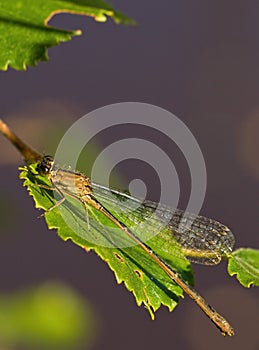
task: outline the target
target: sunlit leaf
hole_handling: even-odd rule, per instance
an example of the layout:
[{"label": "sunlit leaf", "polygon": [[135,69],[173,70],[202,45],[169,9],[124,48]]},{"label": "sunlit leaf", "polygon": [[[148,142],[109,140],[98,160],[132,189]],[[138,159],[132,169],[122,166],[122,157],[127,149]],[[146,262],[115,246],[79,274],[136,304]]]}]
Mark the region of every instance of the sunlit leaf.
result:
[{"label": "sunlit leaf", "polygon": [[40,61],[48,61],[47,49],[62,42],[69,41],[74,36],[81,35],[81,30],[70,31],[62,30],[48,26],[48,23],[53,16],[60,13],[70,13],[84,15],[93,17],[97,22],[105,22],[110,16],[116,23],[133,24],[134,21],[115,11],[112,7],[101,0],[11,0],[2,0],[0,3],[0,69],[6,70],[10,67],[19,70],[25,70],[27,66],[35,66]]}]

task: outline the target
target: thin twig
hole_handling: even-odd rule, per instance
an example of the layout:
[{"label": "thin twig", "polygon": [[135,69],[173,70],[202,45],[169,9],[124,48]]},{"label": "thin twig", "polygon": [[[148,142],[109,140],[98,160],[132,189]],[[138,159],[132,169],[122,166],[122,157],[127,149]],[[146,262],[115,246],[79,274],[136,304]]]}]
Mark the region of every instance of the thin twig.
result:
[{"label": "thin twig", "polygon": [[24,161],[28,164],[38,161],[40,161],[43,157],[44,156],[34,150],[28,145],[21,140],[15,133],[13,133],[11,129],[6,125],[2,119],[0,119],[0,131],[16,148],[21,154],[23,157]]}]

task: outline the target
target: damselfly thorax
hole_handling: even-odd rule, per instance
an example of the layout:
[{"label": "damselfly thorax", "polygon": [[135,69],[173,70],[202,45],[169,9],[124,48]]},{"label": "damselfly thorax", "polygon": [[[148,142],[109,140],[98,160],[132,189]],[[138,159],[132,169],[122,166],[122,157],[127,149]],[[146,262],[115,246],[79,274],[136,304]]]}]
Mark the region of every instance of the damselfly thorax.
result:
[{"label": "damselfly thorax", "polygon": [[66,199],[64,195],[70,196],[80,201],[83,205],[85,209],[87,228],[90,229],[89,223],[88,210],[88,206],[90,206],[101,212],[119,228],[125,231],[126,226],[117,219],[96,200],[93,195],[92,189],[92,185],[90,179],[81,173],[54,167],[54,159],[50,156],[44,156],[43,160],[39,163],[36,169],[41,175],[46,175],[49,179],[53,185],[53,190],[55,190],[59,193],[62,198],[52,207],[48,210],[51,210],[63,203]]},{"label": "damselfly thorax", "polygon": [[36,169],[41,175],[47,175],[49,179],[56,188],[62,192],[63,191],[69,194],[74,195],[83,200],[86,200],[90,198],[92,192],[92,188],[91,183],[89,178],[82,174],[59,168],[54,168],[54,159],[50,156],[45,156],[39,164]]}]

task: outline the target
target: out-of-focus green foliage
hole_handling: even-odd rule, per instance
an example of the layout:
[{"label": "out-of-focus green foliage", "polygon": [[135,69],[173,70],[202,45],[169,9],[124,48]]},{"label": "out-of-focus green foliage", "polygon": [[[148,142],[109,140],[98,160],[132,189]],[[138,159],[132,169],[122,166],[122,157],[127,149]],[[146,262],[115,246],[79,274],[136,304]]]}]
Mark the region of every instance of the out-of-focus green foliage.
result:
[{"label": "out-of-focus green foliage", "polygon": [[11,348],[21,346],[27,349],[57,350],[58,349],[76,350],[78,346],[88,344],[92,343],[95,335],[95,320],[92,312],[86,302],[73,290],[59,283],[50,282],[40,286],[5,295],[0,295],[0,348],[6,347]]}]

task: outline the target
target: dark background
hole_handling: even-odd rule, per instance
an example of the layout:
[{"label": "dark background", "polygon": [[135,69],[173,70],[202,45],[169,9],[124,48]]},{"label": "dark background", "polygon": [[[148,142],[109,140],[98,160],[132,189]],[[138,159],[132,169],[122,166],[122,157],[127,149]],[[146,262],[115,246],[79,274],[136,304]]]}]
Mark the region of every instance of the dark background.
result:
[{"label": "dark background", "polygon": [[[26,140],[43,152],[53,152],[66,127],[91,110],[116,102],[135,101],[151,103],[166,109],[178,116],[189,128],[197,139],[205,159],[208,178],[208,186],[202,214],[216,218],[230,227],[236,236],[236,247],[258,247],[258,190],[259,168],[258,156],[259,106],[259,1],[208,1],[176,0],[150,1],[111,1],[112,4],[119,10],[137,20],[139,26],[133,27],[116,26],[111,20],[104,24],[97,23],[89,18],[61,14],[52,20],[51,25],[67,29],[83,29],[84,35],[49,50],[50,61],[24,72],[10,71],[0,73],[0,95],[1,116]],[[163,347],[175,349],[201,350],[206,349],[240,349],[255,350],[259,348],[259,337],[258,333],[259,315],[258,291],[254,289],[246,290],[233,278],[227,275],[225,262],[216,267],[195,266],[197,288],[206,299],[229,319],[235,328],[236,336],[230,339],[223,338],[217,330],[187,296],[172,314],[164,307],[156,313],[156,320],[152,322],[146,310],[136,306],[133,296],[122,285],[118,286],[112,272],[93,252],[88,254],[73,244],[62,242],[53,231],[48,231],[43,219],[37,220],[38,213],[18,178],[17,166],[23,163],[6,140],[1,137],[1,198],[0,202],[1,214],[0,274],[1,292],[9,292],[50,279],[56,279],[68,283],[91,302],[99,320],[99,332],[92,349],[146,349],[153,350]],[[181,193],[184,197],[188,191],[188,176],[182,174]],[[130,170],[123,175],[132,179],[133,166]]]}]

